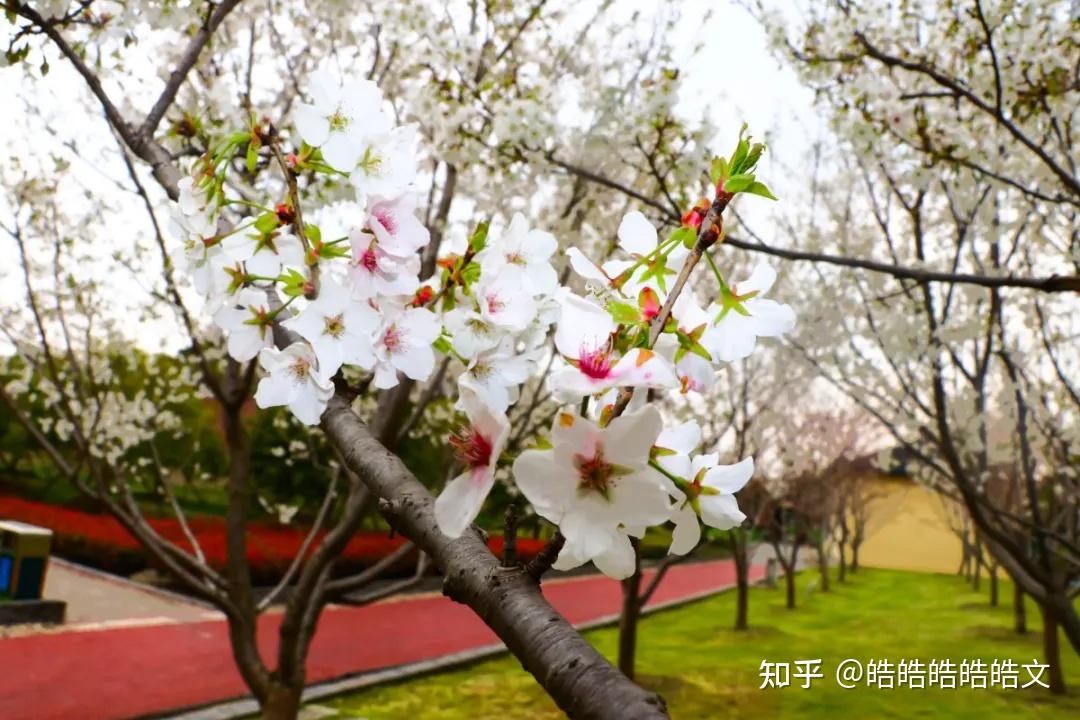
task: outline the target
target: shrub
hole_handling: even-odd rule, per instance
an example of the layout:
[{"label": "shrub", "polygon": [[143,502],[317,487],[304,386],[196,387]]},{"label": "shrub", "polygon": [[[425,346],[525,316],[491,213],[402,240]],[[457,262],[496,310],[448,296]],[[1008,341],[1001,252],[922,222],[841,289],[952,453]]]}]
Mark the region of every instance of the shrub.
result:
[{"label": "shrub", "polygon": [[[107,571],[126,575],[153,566],[149,557],[135,538],[111,515],[84,511],[8,496],[0,496],[0,517],[9,518],[52,529],[54,533],[53,550],[57,555]],[[252,521],[247,528],[247,553],[255,583],[270,584],[280,578],[300,549],[307,532],[306,528]],[[337,574],[356,572],[388,556],[406,541],[401,537],[377,532],[360,532],[351,539],[335,568]],[[224,519],[212,516],[197,516],[189,519],[189,525],[211,566],[221,571],[226,564],[226,535]],[[191,548],[176,518],[149,518],[150,525],[161,535],[185,549]],[[519,537],[518,546],[521,559],[530,559],[542,547],[543,541]],[[502,552],[503,537],[495,536],[487,541],[494,553]],[[399,573],[412,571],[412,559],[406,559],[395,570]]]}]

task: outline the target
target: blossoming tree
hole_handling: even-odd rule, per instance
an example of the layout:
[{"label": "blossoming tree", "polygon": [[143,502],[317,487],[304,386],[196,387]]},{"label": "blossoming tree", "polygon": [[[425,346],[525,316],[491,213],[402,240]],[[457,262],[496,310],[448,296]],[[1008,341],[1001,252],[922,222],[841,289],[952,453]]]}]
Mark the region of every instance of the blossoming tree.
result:
[{"label": "blossoming tree", "polygon": [[[332,64],[321,61],[304,37],[283,37],[256,2],[246,16],[239,2],[133,7],[91,3],[9,3],[9,62],[61,57],[72,68],[103,112],[151,218],[166,214],[167,288],[197,350],[208,340],[197,328],[205,317],[224,335],[223,351],[196,352],[204,382],[234,414],[226,428],[233,450],[229,482],[229,574],[208,574],[197,556],[173,545],[159,548],[167,566],[225,610],[238,667],[268,717],[295,716],[308,646],[323,604],[368,578],[331,579],[332,563],[374,498],[383,516],[443,572],[445,594],[474,608],[569,715],[583,717],[662,717],[663,701],[620,675],[547,605],[537,586],[547,568],[591,564],[614,577],[627,577],[637,568],[636,539],[651,525],[674,524],[673,553],[686,553],[700,538],[700,523],[728,528],[742,520],[734,494],[753,473],[750,457],[728,467],[669,427],[646,394],[696,392],[722,364],[750,355],[761,337],[779,337],[795,324],[792,308],[766,297],[777,273],[761,264],[744,280],[726,280],[709,252],[723,240],[723,215],[738,194],[772,197],[754,173],[764,147],[741,135],[731,155],[712,158],[669,112],[676,76],[661,71],[633,105],[639,112],[599,112],[586,130],[557,134],[546,79],[566,74],[620,105],[625,69],[663,61],[668,50],[645,47],[639,64],[629,65],[583,29],[570,48],[554,43],[562,16],[472,6],[460,14],[479,48],[436,39],[459,28],[435,19],[420,5],[375,11],[363,24],[371,39],[362,43],[335,3],[292,17],[303,31],[374,47],[371,70],[358,70],[357,51],[343,49]],[[252,484],[239,409],[252,385],[258,406],[284,406],[301,423],[317,427],[339,454],[350,488],[331,530],[294,567],[276,667],[267,668],[254,645],[256,609],[244,563],[244,525]],[[642,153],[670,167],[664,183],[696,198],[707,170],[707,196],[697,203],[666,200],[680,215],[679,227],[662,235],[640,211],[617,212],[622,184],[598,196],[560,141],[570,144],[644,123],[656,137],[637,141]],[[409,422],[402,409],[424,410],[428,388],[440,392],[448,375],[460,418],[459,430],[445,441],[457,451],[460,470],[435,499],[390,449]],[[571,178],[560,234],[538,229],[527,204],[500,224],[479,223],[456,247],[445,242],[457,183],[495,167],[506,183],[473,182],[476,197],[504,211],[506,196],[530,196],[543,168]],[[523,566],[510,551],[497,560],[473,524],[495,482],[506,482],[559,531],[538,559]],[[151,78],[114,87],[134,57],[127,49],[149,22],[184,40],[167,53],[172,65],[163,87]],[[585,198],[618,234],[618,257],[604,258],[584,236]],[[108,505],[123,469],[108,457],[93,463],[102,481],[91,492]],[[147,169],[171,200],[161,214],[140,181]],[[545,380],[551,430],[537,433],[538,380]],[[692,281],[708,264],[715,293],[696,293]],[[127,497],[133,532],[153,545]],[[578,279],[557,272],[561,244]],[[58,457],[76,480],[86,453],[76,449],[74,464]],[[253,98],[258,90],[282,92],[258,109]],[[605,58],[595,63],[581,51],[591,43]],[[516,51],[530,42],[537,46],[527,62]],[[417,193],[423,181],[431,188],[426,205]],[[215,37],[229,37],[232,43],[208,49]],[[429,385],[413,403],[416,382]]]},{"label": "blossoming tree", "polygon": [[[1074,460],[1078,441],[1075,336],[1077,276],[1076,229],[1078,194],[1074,143],[1067,129],[1077,121],[1078,89],[1069,77],[1075,66],[1075,20],[1064,5],[993,2],[915,4],[815,2],[805,24],[791,27],[774,14],[763,13],[781,53],[820,93],[847,157],[819,198],[820,216],[794,231],[820,248],[817,287],[830,311],[819,316],[818,332],[804,343],[805,355],[823,376],[875,416],[915,460],[925,481],[964,505],[981,542],[1020,587],[1039,603],[1044,619],[1044,647],[1057,693],[1065,689],[1058,660],[1058,624],[1075,649],[1080,650],[1080,630],[1074,602],[1078,588],[1075,512],[1079,493]],[[855,264],[876,246],[891,259],[876,266],[899,281],[892,284],[880,275],[848,276],[845,282],[824,264]],[[995,477],[1004,470],[1019,489],[1019,502],[1005,502]]]}]

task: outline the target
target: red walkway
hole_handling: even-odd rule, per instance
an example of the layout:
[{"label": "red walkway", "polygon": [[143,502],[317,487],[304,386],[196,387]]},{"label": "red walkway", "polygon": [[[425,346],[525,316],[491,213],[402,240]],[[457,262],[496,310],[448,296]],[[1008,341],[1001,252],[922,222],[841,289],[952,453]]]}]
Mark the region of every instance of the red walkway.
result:
[{"label": "red walkway", "polygon": [[[0,640],[0,718],[7,720],[81,720],[125,718],[244,696],[247,691],[233,665],[224,620],[26,636]],[[419,661],[495,643],[498,639],[468,608],[439,596],[420,596],[358,608],[332,607],[323,612],[310,653],[307,678],[313,683],[355,673]],[[545,584],[544,594],[566,618],[577,625],[619,612],[620,594],[618,583],[604,577],[590,576]],[[734,583],[733,563],[718,561],[677,566],[669,570],[650,604],[666,603],[718,590]],[[259,625],[259,641],[264,657],[272,657],[280,615],[265,615]],[[763,568],[751,568],[754,580],[763,575]]]}]

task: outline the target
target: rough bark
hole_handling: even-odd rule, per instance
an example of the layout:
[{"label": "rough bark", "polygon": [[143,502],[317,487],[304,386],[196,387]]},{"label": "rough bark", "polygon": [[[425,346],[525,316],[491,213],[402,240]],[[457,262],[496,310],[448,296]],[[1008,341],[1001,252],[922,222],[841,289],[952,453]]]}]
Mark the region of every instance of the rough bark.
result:
[{"label": "rough bark", "polygon": [[747,544],[745,536],[739,537],[743,535],[743,531],[737,529],[732,532],[732,548],[736,571],[736,616],[734,626],[735,631],[743,631],[748,629],[749,564]]},{"label": "rough bark", "polygon": [[796,609],[796,587],[794,571],[784,564],[784,569],[786,589],[786,609]]},{"label": "rough bark", "polygon": [[[227,591],[232,610],[227,615],[231,647],[236,664],[246,683],[261,704],[268,695],[270,682],[269,673],[259,654],[257,643],[257,618],[246,549],[247,516],[251,501],[250,476],[250,442],[240,414],[240,403],[234,403],[224,407],[224,428],[229,460],[229,470],[227,486],[226,533],[226,564]],[[239,364],[230,361],[227,376],[231,391],[236,389],[240,372]]]},{"label": "rough bark", "polygon": [[294,720],[298,717],[302,691],[302,686],[298,688],[288,686],[275,682],[270,688],[265,701],[262,704],[262,720]]},{"label": "rough bark", "polygon": [[816,548],[818,562],[818,566],[820,578],[820,588],[822,592],[829,592],[830,588],[829,579],[829,564],[827,550],[823,541],[819,541]]},{"label": "rough bark", "polygon": [[1019,634],[1027,634],[1026,607],[1023,589],[1018,585],[1014,583],[1013,604],[1014,630]]},{"label": "rough bark", "polygon": [[628,578],[621,581],[622,603],[619,626],[618,661],[619,670],[632,681],[635,677],[637,633],[642,604],[640,595],[642,578],[640,556],[636,542],[635,545],[636,568],[634,573]]},{"label": "rough bark", "polygon": [[1058,633],[1058,618],[1055,608],[1047,603],[1042,603],[1040,607],[1043,623],[1043,662],[1048,665],[1046,680],[1051,693],[1060,695],[1065,694],[1066,689],[1061,662],[1061,657]]},{"label": "rough bark", "polygon": [[400,459],[381,446],[341,396],[332,398],[321,422],[326,434],[343,455],[345,462],[380,499],[380,507],[393,526],[430,556],[445,577],[444,594],[471,607],[501,639],[567,715],[573,718],[667,718],[665,702],[656,694],[642,690],[611,665],[548,604],[536,583],[522,568],[502,568],[475,530],[453,540],[440,533],[434,517],[433,500],[425,487],[409,472]]},{"label": "rough bark", "polygon": [[847,554],[847,548],[849,533],[846,520],[842,518],[839,525],[840,533],[839,543],[837,543],[838,551],[838,581],[842,583],[846,582],[848,565]]},{"label": "rough bark", "polygon": [[981,546],[976,545],[973,558],[972,585],[972,589],[976,592],[981,591],[981,584],[983,561]]}]

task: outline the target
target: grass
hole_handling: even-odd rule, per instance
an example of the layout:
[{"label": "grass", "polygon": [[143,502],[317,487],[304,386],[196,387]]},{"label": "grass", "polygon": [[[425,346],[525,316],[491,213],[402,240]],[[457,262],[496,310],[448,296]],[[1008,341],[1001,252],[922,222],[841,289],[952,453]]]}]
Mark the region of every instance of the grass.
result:
[{"label": "grass", "polygon": [[[980,658],[986,660],[1012,658],[1020,664],[1042,656],[1038,610],[1028,601],[1028,634],[1021,636],[1012,632],[1011,585],[1001,584],[1002,606],[989,608],[986,591],[974,594],[959,577],[864,569],[847,584],[834,583],[831,593],[801,591],[797,611],[785,610],[782,590],[753,588],[750,603],[751,631],[739,633],[730,630],[734,615],[734,593],[728,593],[645,618],[640,631],[639,682],[665,696],[673,718],[872,718],[1027,719],[1080,718],[1080,659],[1061,638],[1069,696],[1053,697],[1045,690],[841,689],[831,676],[842,659],[949,659]],[[455,720],[564,717],[514,658],[506,656],[409,681],[378,687],[319,703],[340,718]],[[815,680],[812,687],[760,690],[759,666],[763,658],[774,662],[821,658],[825,679]],[[613,628],[589,632],[588,639],[610,658],[615,654],[617,634]],[[805,588],[813,575],[808,573],[801,583]]]}]

